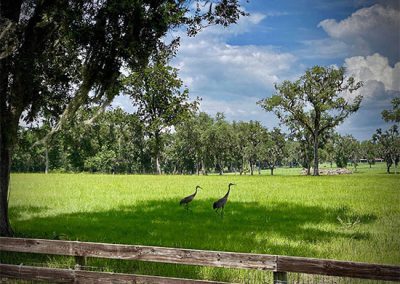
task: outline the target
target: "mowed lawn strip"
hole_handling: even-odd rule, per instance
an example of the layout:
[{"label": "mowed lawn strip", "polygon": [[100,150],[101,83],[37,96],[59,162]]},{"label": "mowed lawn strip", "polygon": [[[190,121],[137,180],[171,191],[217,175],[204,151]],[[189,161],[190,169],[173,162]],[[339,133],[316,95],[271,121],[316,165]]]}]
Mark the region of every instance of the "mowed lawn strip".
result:
[{"label": "mowed lawn strip", "polygon": [[[360,167],[357,173],[351,175],[311,177],[299,176],[300,169],[278,169],[275,176],[266,175],[244,176],[237,175],[181,176],[70,174],[13,174],[11,180],[10,212],[11,222],[17,236],[37,238],[60,239],[127,244],[134,244],[228,251],[275,254],[391,264],[400,264],[400,175],[385,175],[383,166]],[[109,271],[137,273],[228,281],[240,281],[251,277],[254,281],[266,277],[266,273],[213,268],[138,262],[91,259],[88,263]],[[50,266],[71,265],[74,260],[64,257],[43,257],[2,253],[1,261],[12,263],[43,262]],[[228,182],[237,183],[232,188],[223,219],[212,210],[212,203],[226,194]],[[187,211],[179,205],[180,199],[194,192],[196,184],[202,187]]]}]

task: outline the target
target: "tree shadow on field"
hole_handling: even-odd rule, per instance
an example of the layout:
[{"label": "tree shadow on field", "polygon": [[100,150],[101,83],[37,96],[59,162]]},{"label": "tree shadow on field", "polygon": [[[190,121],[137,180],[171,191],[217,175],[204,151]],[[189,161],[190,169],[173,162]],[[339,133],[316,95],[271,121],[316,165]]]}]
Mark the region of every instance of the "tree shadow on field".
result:
[{"label": "tree shadow on field", "polygon": [[[29,207],[12,207],[12,219],[14,228],[18,236],[52,239],[57,238],[72,240],[113,243],[175,247],[198,249],[303,256],[318,256],[318,246],[337,238],[354,238],[354,232],[342,229],[337,219],[339,215],[343,220],[358,218],[363,224],[376,220],[375,215],[357,215],[345,206],[335,209],[328,209],[318,206],[311,206],[288,202],[273,202],[266,205],[254,202],[240,202],[228,200],[223,218],[214,212],[212,208],[213,199],[194,199],[188,212],[179,205],[179,199],[140,201],[132,206],[123,206],[109,211],[83,212],[40,217],[40,213],[45,213],[49,208]],[[91,259],[88,265],[107,268],[114,272],[133,273],[192,278],[204,278],[204,271],[201,267],[167,264],[146,263],[138,261],[130,261]],[[229,271],[219,268],[206,271],[209,279],[224,281],[237,281]],[[5,255],[6,260],[18,263],[30,261],[39,262],[54,261],[46,256],[23,255],[10,257]],[[358,233],[357,238],[367,239],[368,235],[364,233]],[[24,218],[28,211],[32,213],[31,219]]]},{"label": "tree shadow on field", "polygon": [[[26,219],[14,220],[16,232],[21,228],[21,233],[26,236],[49,238],[59,235],[71,240],[134,244],[165,246],[230,251],[249,252],[291,255],[313,255],[319,242],[326,242],[338,238],[354,238],[354,232],[341,229],[338,217],[344,220],[353,220],[357,219],[363,224],[371,222],[377,218],[373,215],[358,215],[354,213],[347,207],[332,209],[287,202],[273,202],[267,205],[262,205],[255,202],[236,202],[228,201],[223,218],[212,210],[213,199],[195,199],[190,206],[189,212],[180,206],[178,200],[168,199],[139,202],[134,205],[120,207],[109,211],[83,212],[44,217],[38,217],[36,208],[32,218]],[[26,214],[26,207],[16,207],[12,209],[14,217]],[[357,233],[357,239],[367,239],[368,235],[364,233]]]},{"label": "tree shadow on field", "polygon": [[35,206],[29,205],[31,206],[13,206],[9,208],[9,215],[10,219],[31,219],[36,216],[40,216],[43,212],[48,210],[50,208],[43,206]]}]

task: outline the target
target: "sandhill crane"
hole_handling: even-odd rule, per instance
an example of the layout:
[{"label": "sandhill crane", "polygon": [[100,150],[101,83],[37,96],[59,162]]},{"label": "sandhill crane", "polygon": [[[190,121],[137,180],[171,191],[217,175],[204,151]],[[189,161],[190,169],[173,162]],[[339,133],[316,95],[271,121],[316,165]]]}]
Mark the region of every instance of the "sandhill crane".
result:
[{"label": "sandhill crane", "polygon": [[193,200],[197,193],[198,189],[203,189],[198,185],[197,184],[195,192],[191,195],[188,196],[184,198],[180,201],[180,205],[184,205],[187,211],[189,208],[189,203]]},{"label": "sandhill crane", "polygon": [[221,209],[221,216],[223,216],[223,213],[224,207],[227,202],[228,198],[231,188],[232,185],[236,185],[232,183],[229,183],[228,188],[228,190],[225,196],[213,203],[213,209],[217,210],[214,212],[218,213],[218,210]]}]

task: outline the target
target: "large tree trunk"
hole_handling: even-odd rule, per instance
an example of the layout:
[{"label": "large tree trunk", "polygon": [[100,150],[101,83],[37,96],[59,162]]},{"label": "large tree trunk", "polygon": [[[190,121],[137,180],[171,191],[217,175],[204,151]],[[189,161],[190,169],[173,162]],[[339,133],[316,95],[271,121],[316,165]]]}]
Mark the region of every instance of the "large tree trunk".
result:
[{"label": "large tree trunk", "polygon": [[252,176],[253,174],[253,164],[250,160],[250,172]]},{"label": "large tree trunk", "polygon": [[317,130],[315,134],[314,135],[313,151],[314,153],[314,163],[313,174],[314,176],[318,176],[319,174],[319,161],[318,152],[319,138],[319,134]]},{"label": "large tree trunk", "polygon": [[8,113],[2,99],[1,103],[0,122],[0,236],[13,236],[13,231],[9,222],[8,207],[9,185],[10,179],[11,161],[12,151],[17,139],[17,134],[19,115],[20,112],[13,113],[15,114]]},{"label": "large tree trunk", "polygon": [[271,176],[273,176],[274,168],[275,167],[271,167],[270,169],[271,173]]},{"label": "large tree trunk", "polygon": [[[0,236],[12,236],[13,232],[10,225],[9,221],[8,210],[8,197],[10,176],[11,158],[11,153],[10,149],[6,149],[9,147],[4,147],[3,141],[1,141],[0,152],[1,150],[0,157],[0,194],[1,192],[0,201]],[[1,140],[4,140],[4,136],[2,134]]]},{"label": "large tree trunk", "polygon": [[9,185],[10,181],[11,161],[13,147],[17,140],[17,135],[19,118],[22,111],[20,106],[10,106],[7,98],[9,95],[9,79],[10,63],[7,58],[0,60],[0,236],[13,236],[13,231],[9,222],[8,207]]}]

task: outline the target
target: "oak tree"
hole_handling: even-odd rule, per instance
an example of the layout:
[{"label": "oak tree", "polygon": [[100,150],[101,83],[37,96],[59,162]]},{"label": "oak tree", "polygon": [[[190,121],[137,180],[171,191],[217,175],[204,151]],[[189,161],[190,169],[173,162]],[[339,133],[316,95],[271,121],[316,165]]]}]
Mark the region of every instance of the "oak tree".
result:
[{"label": "oak tree", "polygon": [[165,36],[169,30],[183,26],[187,28],[188,34],[193,36],[207,24],[218,24],[226,26],[237,21],[240,16],[245,14],[241,9],[237,0],[213,0],[204,2],[211,9],[202,10],[203,1],[167,0],[143,0],[135,1],[107,0],[103,1],[85,0],[68,1],[38,0],[0,0],[0,235],[5,236],[13,235],[8,216],[8,195],[12,152],[16,141],[19,121],[23,119],[29,121],[34,119],[46,109],[58,117],[57,124],[47,136],[47,140],[70,119],[83,104],[96,103],[103,109],[119,92],[121,71],[125,66],[132,70],[139,70],[147,64],[149,56],[159,49],[169,50],[178,44],[175,39],[170,45],[164,42]]},{"label": "oak tree", "polygon": [[312,136],[314,163],[313,175],[319,175],[318,165],[319,165],[318,149],[320,141],[320,137],[326,132],[334,128],[344,121],[350,114],[356,112],[359,108],[362,99],[362,95],[357,95],[352,99],[347,99],[342,95],[346,92],[351,94],[362,86],[362,82],[356,82],[354,78],[345,76],[345,68],[339,68],[315,66],[306,70],[304,75],[294,82],[289,81],[285,81],[280,84],[275,85],[276,93],[270,97],[258,102],[266,111],[271,111],[275,113],[282,123],[286,124],[297,123],[301,128]]}]

